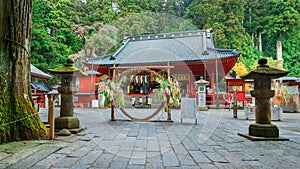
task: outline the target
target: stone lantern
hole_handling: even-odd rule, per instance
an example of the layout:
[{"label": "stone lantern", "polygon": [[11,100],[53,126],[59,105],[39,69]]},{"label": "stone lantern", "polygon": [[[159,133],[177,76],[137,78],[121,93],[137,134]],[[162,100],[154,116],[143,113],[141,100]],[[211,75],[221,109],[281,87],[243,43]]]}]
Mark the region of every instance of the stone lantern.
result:
[{"label": "stone lantern", "polygon": [[58,91],[61,95],[60,117],[55,118],[55,128],[58,129],[75,129],[79,128],[79,120],[78,118],[73,116],[73,111],[74,107],[73,105],[75,82],[77,77],[83,77],[88,75],[84,73],[81,70],[77,69],[74,65],[74,61],[71,59],[67,59],[67,64],[63,67],[52,69],[49,70],[49,72],[61,78],[61,84],[59,88],[58,87]]},{"label": "stone lantern", "polygon": [[271,88],[271,79],[275,79],[286,75],[290,72],[287,71],[269,67],[266,59],[260,59],[258,62],[259,66],[254,70],[247,74],[241,77],[245,79],[254,79],[254,90],[250,91],[251,96],[255,98],[255,107],[256,111],[255,118],[255,123],[249,126],[249,135],[245,135],[239,134],[240,135],[245,136],[250,139],[256,140],[252,138],[257,138],[259,141],[259,137],[264,138],[269,138],[279,139],[279,130],[277,126],[271,123],[271,107],[270,98],[274,97],[274,92]]},{"label": "stone lantern", "polygon": [[207,111],[208,111],[208,109],[206,105],[206,87],[209,83],[209,82],[204,80],[202,76],[200,79],[201,80],[196,81],[195,83],[198,87],[198,110]]}]

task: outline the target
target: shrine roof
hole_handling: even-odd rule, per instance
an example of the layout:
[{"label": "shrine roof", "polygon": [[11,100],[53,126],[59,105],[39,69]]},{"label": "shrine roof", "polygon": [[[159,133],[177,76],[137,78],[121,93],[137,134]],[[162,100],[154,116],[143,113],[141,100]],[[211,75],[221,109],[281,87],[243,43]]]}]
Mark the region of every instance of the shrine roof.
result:
[{"label": "shrine roof", "polygon": [[92,70],[88,70],[85,72],[89,75],[99,75],[102,74],[97,71]]},{"label": "shrine roof", "polygon": [[31,64],[30,66],[31,74],[34,78],[38,78],[48,80],[52,78],[52,76],[42,71]]},{"label": "shrine roof", "polygon": [[49,90],[43,82],[31,82],[31,86],[33,90],[36,90],[44,92],[48,92]]},{"label": "shrine roof", "polygon": [[300,78],[291,76],[283,76],[285,77],[281,77],[274,80],[290,81],[300,82]]},{"label": "shrine roof", "polygon": [[244,80],[246,82],[252,82],[255,80],[251,79],[242,79],[240,76],[236,75],[235,77],[231,76],[225,76],[225,80],[236,80],[234,79],[240,80]]},{"label": "shrine roof", "polygon": [[213,42],[213,38],[211,34],[208,30],[199,30],[195,31],[157,34],[138,36],[132,36],[124,38],[123,44],[115,53],[100,57],[92,59],[87,60],[86,64],[110,65],[117,64],[138,64],[155,63],[178,62],[190,62],[211,60],[225,58],[233,57],[239,56],[239,52],[233,49],[215,49]]}]

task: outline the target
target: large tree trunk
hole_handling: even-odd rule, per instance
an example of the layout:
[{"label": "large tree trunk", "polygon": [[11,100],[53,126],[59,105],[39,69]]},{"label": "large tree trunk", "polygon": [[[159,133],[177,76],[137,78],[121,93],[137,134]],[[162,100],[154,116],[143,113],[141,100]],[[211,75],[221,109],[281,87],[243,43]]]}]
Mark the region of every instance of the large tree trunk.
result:
[{"label": "large tree trunk", "polygon": [[281,33],[279,33],[277,37],[277,60],[280,61],[279,64],[280,67],[283,67],[283,63],[284,59],[283,61],[282,48]]},{"label": "large tree trunk", "polygon": [[20,140],[37,139],[46,137],[46,128],[40,120],[35,110],[32,105],[31,89],[30,84],[30,54],[31,28],[31,14],[32,0],[0,0],[0,89],[0,143],[11,141]]}]

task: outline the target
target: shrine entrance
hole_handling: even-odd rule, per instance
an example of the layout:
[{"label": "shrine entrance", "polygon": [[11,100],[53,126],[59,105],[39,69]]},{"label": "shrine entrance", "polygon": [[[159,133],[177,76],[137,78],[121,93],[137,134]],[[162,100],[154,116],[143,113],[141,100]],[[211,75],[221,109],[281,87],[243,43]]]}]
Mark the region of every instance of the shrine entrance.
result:
[{"label": "shrine entrance", "polygon": [[[149,66],[129,67],[112,67],[113,71],[113,76],[112,80],[115,85],[113,89],[117,96],[112,100],[111,107],[111,121],[117,120],[115,117],[115,111],[126,116],[129,120],[134,121],[165,121],[172,122],[171,117],[171,113],[170,104],[177,104],[179,107],[180,93],[179,85],[175,78],[170,77],[170,70],[174,66],[160,66],[161,70],[157,70],[158,66],[153,67]],[[158,107],[150,110],[155,110],[150,114],[149,114],[144,117],[136,117],[128,112],[135,109],[135,111],[139,109],[132,108],[134,109],[127,109],[125,104],[119,102],[129,101],[128,100],[136,97],[148,97],[148,99],[152,97],[159,98],[161,102]],[[160,112],[164,113],[165,111],[167,114],[167,119],[159,120],[153,120],[153,116],[154,117],[160,113]],[[140,103],[138,99],[136,104],[148,104],[148,102]],[[122,91],[124,96],[119,96]],[[126,98],[127,100],[123,100]]]}]

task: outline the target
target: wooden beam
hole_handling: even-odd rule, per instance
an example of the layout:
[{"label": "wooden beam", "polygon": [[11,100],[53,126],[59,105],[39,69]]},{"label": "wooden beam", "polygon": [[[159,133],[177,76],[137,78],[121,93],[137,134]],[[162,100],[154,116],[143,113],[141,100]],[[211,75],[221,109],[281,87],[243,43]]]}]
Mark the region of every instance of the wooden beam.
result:
[{"label": "wooden beam", "polygon": [[111,67],[108,69],[129,69],[133,67],[148,68],[165,68],[168,69],[166,68],[170,69],[175,67],[173,66],[139,66],[125,67],[120,67],[116,66],[118,67]]}]

